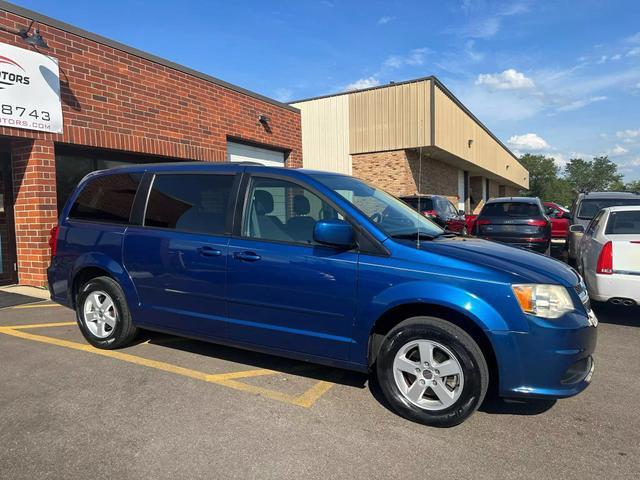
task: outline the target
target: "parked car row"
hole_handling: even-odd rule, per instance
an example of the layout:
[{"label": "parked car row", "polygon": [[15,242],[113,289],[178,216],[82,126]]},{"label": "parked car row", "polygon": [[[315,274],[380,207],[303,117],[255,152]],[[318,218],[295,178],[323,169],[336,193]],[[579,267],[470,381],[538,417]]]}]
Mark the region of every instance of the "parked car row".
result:
[{"label": "parked car row", "polygon": [[[442,213],[429,203],[429,211],[418,209],[426,216],[450,231],[463,234],[467,230],[477,237],[549,254],[552,246],[568,252],[569,261],[575,265],[583,276],[590,296],[593,300],[628,306],[640,305],[640,194],[627,192],[598,192],[579,194],[570,210],[554,202],[541,203],[538,198],[518,197],[497,198],[488,200],[478,215]],[[416,209],[416,198],[437,198],[437,196],[403,197],[405,201]],[[460,229],[460,223],[465,223],[468,228]]]}]

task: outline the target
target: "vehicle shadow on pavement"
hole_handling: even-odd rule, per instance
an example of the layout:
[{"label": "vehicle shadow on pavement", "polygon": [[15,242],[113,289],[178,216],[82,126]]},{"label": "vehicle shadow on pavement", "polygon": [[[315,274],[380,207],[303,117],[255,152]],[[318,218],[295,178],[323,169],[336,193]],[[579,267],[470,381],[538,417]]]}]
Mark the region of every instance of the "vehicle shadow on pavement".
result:
[{"label": "vehicle shadow on pavement", "polygon": [[320,381],[326,381],[342,385],[360,388],[365,388],[368,378],[366,374],[344,370],[257,352],[186,338],[176,337],[159,333],[145,331],[139,339],[139,343],[147,342],[152,345],[158,345],[163,347],[243,365],[237,368],[241,370],[245,367],[271,370],[283,373]]},{"label": "vehicle shadow on pavement", "polygon": [[600,323],[604,323],[625,326],[636,326],[640,327],[640,307],[637,306],[633,307],[618,306],[607,303],[595,302],[592,301],[592,307]]}]

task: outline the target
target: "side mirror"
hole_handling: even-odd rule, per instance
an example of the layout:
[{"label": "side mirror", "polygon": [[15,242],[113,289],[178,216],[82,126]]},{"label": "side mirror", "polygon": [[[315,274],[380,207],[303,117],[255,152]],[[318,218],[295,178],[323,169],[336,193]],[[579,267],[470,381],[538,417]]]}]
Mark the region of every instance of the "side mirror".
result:
[{"label": "side mirror", "polygon": [[320,220],[315,223],[313,235],[314,240],[319,243],[332,246],[346,248],[350,248],[354,246],[354,234],[353,227],[346,221],[338,219],[332,219],[328,220]]},{"label": "side mirror", "polygon": [[458,214],[461,216],[465,216],[465,211],[463,210],[458,210]]},{"label": "side mirror", "polygon": [[585,229],[583,225],[575,224],[569,227],[570,232],[575,233],[584,233]]}]

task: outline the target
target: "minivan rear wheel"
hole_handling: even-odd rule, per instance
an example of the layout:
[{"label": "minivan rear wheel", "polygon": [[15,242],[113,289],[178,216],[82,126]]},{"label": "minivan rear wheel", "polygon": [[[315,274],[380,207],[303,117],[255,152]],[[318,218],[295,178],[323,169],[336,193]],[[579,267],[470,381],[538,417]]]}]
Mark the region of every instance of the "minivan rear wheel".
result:
[{"label": "minivan rear wheel", "polygon": [[395,411],[407,419],[435,427],[451,427],[463,422],[480,406],[487,392],[489,375],[487,363],[479,346],[464,330],[440,318],[422,316],[407,319],[392,329],[384,339],[377,357],[376,368],[379,384],[387,400]]},{"label": "minivan rear wheel", "polygon": [[100,349],[115,349],[125,346],[131,342],[137,334],[138,330],[133,324],[124,293],[119,285],[109,277],[104,276],[94,278],[88,281],[81,287],[76,300],[76,315],[78,324],[83,335],[90,344]]}]

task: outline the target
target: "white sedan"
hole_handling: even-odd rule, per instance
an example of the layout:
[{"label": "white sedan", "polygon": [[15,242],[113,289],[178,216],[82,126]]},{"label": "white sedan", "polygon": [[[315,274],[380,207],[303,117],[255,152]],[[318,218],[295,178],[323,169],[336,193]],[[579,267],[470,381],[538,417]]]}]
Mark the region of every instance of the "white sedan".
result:
[{"label": "white sedan", "polygon": [[[578,248],[577,265],[583,276],[591,299],[627,306],[640,305],[640,206],[619,206],[601,209],[586,228]],[[585,228],[579,225],[574,225],[570,228],[577,232]]]}]

